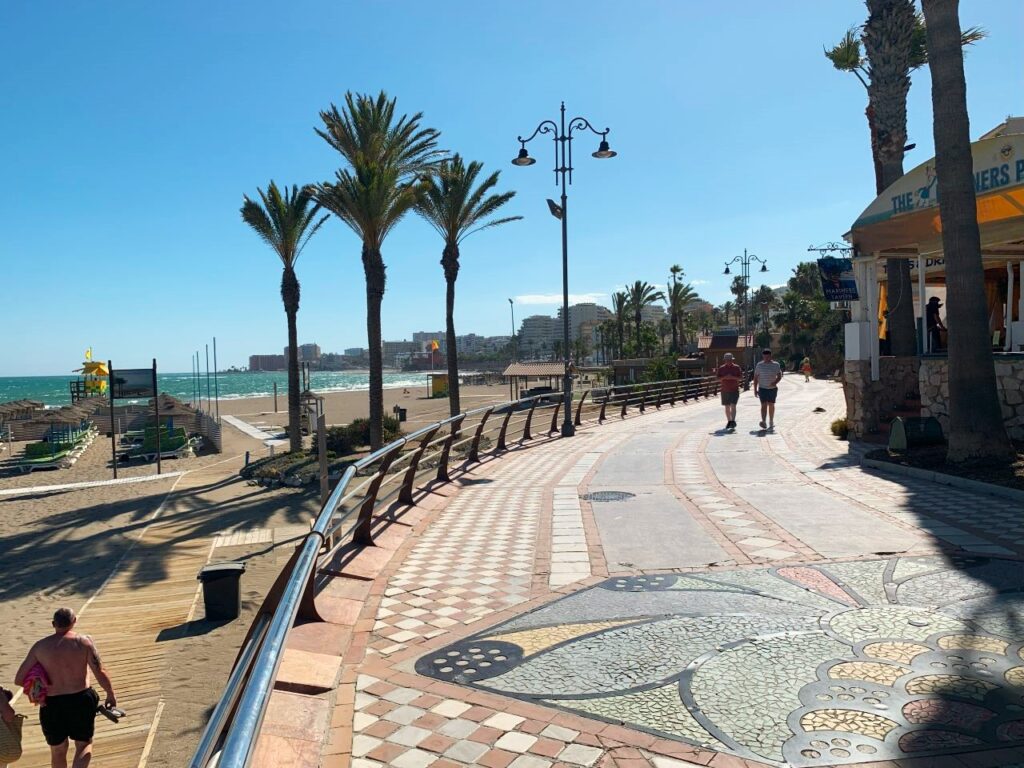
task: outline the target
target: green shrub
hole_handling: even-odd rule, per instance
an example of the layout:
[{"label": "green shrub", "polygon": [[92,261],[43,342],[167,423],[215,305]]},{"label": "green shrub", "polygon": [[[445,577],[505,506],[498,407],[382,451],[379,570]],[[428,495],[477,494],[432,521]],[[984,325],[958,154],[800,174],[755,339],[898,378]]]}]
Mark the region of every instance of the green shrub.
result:
[{"label": "green shrub", "polygon": [[[352,445],[356,447],[370,445],[370,424],[367,418],[357,418],[345,427]],[[397,418],[386,415],[383,418],[383,442],[387,444],[399,438],[402,434]]]},{"label": "green shrub", "polygon": [[835,420],[832,422],[830,427],[833,435],[843,440],[847,440],[849,429],[849,425],[847,419],[844,417]]},{"label": "green shrub", "polygon": [[329,455],[333,453],[336,457],[354,452],[355,448],[351,434],[346,426],[332,426],[327,428],[326,433],[326,447]]}]

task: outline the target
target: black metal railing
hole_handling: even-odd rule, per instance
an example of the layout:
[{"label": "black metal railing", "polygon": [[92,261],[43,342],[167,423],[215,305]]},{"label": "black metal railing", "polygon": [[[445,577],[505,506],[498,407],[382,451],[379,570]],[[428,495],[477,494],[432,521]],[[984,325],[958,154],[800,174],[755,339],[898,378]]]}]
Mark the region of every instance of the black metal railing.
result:
[{"label": "black metal railing", "polygon": [[[206,726],[189,766],[195,768],[245,768],[250,764],[283,655],[288,633],[297,620],[321,620],[314,604],[315,591],[332,576],[344,572],[337,555],[345,548],[353,549],[374,544],[374,528],[393,508],[414,504],[416,491],[451,481],[453,471],[465,471],[488,457],[495,457],[518,447],[537,444],[559,434],[561,401],[542,395],[475,409],[429,425],[396,440],[347,467],[319,513],[309,533],[280,574],[250,628],[221,697]],[[588,389],[573,403],[576,426],[594,425],[710,397],[720,391],[716,376]]]}]

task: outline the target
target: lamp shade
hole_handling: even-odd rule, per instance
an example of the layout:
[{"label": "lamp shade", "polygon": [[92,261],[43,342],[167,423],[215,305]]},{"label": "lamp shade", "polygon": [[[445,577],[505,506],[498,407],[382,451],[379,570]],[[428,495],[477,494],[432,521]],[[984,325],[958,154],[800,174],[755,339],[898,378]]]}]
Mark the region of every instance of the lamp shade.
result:
[{"label": "lamp shade", "polygon": [[723,274],[728,275],[731,273],[730,269],[728,265],[726,265],[724,270],[723,273]]},{"label": "lamp shade", "polygon": [[766,264],[762,264],[760,271],[763,273],[763,272],[767,272],[767,266]]},{"label": "lamp shade", "polygon": [[519,151],[517,157],[511,163],[518,166],[528,166],[533,164],[537,161],[531,157],[530,157],[526,148],[522,147]]},{"label": "lamp shade", "polygon": [[599,159],[603,159],[615,157],[618,154],[614,151],[610,150],[609,143],[605,139],[600,142],[599,148],[596,152],[592,153],[592,156]]}]

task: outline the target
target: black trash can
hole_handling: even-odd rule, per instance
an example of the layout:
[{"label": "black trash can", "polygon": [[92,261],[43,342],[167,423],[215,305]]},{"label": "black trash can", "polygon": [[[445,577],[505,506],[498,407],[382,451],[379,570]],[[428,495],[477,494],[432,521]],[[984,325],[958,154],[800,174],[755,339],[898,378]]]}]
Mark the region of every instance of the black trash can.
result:
[{"label": "black trash can", "polygon": [[407,409],[402,407],[398,407],[397,410],[398,418],[399,422],[407,422]]},{"label": "black trash can", "polygon": [[241,607],[240,592],[240,578],[245,569],[245,563],[227,562],[205,565],[198,574],[198,578],[202,583],[204,596],[205,616],[206,620],[233,620],[239,616]]}]

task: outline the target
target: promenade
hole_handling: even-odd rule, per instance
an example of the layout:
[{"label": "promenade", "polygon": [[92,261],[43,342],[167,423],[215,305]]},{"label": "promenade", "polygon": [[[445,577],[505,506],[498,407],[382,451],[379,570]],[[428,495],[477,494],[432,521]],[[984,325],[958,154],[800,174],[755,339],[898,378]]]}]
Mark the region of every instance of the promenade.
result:
[{"label": "promenade", "polygon": [[[913,768],[1024,766],[1024,546],[1019,502],[860,468],[861,447],[833,439],[827,426],[844,411],[840,386],[795,376],[782,380],[775,432],[759,431],[756,399],[743,394],[735,434],[724,433],[722,408],[710,398],[582,428],[572,440],[545,439],[485,461],[381,523],[374,546],[358,552],[324,584],[316,602],[325,621],[293,629],[253,765],[303,768],[620,766],[627,768],[862,765]],[[316,505],[310,495],[250,488],[232,477],[234,464],[228,462],[166,481],[110,523],[127,544],[96,565],[111,576],[89,589],[81,626],[97,637],[129,715],[118,727],[99,720],[94,766],[185,765],[258,599],[283,565]],[[222,626],[197,621],[196,571],[208,560],[246,559],[246,610],[241,620]],[[36,623],[19,627],[12,650],[45,631],[42,622],[61,597],[24,590],[24,613]],[[77,553],[70,569],[83,572],[86,550],[58,547],[67,533],[52,520],[53,560]],[[27,767],[47,763],[34,716],[27,724]]]},{"label": "promenade", "polygon": [[373,557],[353,566],[361,578],[334,578],[320,595],[322,613],[348,626],[306,625],[295,632],[293,650],[340,682],[319,697],[277,691],[257,758],[258,765],[419,767],[674,766],[848,765],[965,767],[1024,765],[1023,597],[1024,525],[1017,502],[860,469],[860,447],[833,439],[827,425],[844,411],[839,385],[790,377],[782,382],[775,432],[759,432],[756,399],[742,396],[736,434],[724,434],[721,407],[711,400],[653,411],[485,463],[380,534]]}]

